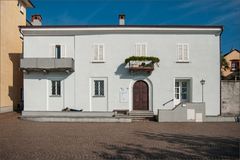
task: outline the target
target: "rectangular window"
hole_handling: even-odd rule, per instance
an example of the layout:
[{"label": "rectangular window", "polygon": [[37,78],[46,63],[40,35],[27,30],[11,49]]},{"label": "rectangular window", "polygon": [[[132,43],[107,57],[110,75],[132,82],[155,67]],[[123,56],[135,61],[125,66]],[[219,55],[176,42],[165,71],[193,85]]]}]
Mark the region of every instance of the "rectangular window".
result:
[{"label": "rectangular window", "polygon": [[179,97],[180,93],[180,87],[179,82],[175,82],[175,99],[179,99],[180,95]]},{"label": "rectangular window", "polygon": [[240,62],[236,61],[232,61],[231,64],[231,71],[238,71],[239,69],[239,64]]},{"label": "rectangular window", "polygon": [[102,44],[95,44],[94,47],[94,56],[93,60],[96,61],[100,61],[100,62],[104,61],[104,45]]},{"label": "rectangular window", "polygon": [[55,58],[60,59],[61,57],[61,45],[56,45],[55,48]]},{"label": "rectangular window", "polygon": [[175,90],[174,96],[175,94],[174,100],[175,98],[174,102],[175,100],[175,105],[176,105],[182,102],[189,102],[190,100],[190,80],[184,80],[176,79],[175,82],[175,88],[174,92]]},{"label": "rectangular window", "polygon": [[95,86],[94,91],[94,95],[97,96],[104,96],[104,80],[94,80],[94,88]]},{"label": "rectangular window", "polygon": [[146,43],[136,43],[135,50],[135,56],[147,56],[147,47]]},{"label": "rectangular window", "polygon": [[189,60],[189,44],[185,43],[180,43],[178,44],[177,45],[177,61],[188,62]]},{"label": "rectangular window", "polygon": [[60,96],[61,94],[61,81],[57,81],[53,80],[55,81],[51,81],[52,85],[52,95],[55,96]]}]

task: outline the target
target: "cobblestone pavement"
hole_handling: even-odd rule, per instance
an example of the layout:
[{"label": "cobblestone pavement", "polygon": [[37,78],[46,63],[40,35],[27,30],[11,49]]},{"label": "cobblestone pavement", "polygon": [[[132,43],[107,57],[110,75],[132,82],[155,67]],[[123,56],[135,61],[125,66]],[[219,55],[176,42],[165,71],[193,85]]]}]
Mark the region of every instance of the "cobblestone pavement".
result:
[{"label": "cobblestone pavement", "polygon": [[240,143],[240,124],[234,123],[168,123],[146,122],[120,123],[46,123],[26,121],[18,119],[19,114],[15,113],[5,113],[0,115],[0,160],[59,160],[64,159],[68,160],[89,159],[178,159],[239,159]]}]

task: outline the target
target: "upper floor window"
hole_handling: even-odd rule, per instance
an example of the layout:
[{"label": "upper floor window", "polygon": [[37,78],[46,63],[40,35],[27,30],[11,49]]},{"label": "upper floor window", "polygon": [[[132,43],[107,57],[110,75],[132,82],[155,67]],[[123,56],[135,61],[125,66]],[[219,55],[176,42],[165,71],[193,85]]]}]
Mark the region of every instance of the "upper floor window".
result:
[{"label": "upper floor window", "polygon": [[51,80],[52,88],[52,96],[60,96],[61,94],[61,81],[57,80],[58,81],[54,80],[52,82]]},{"label": "upper floor window", "polygon": [[177,46],[177,61],[182,62],[188,62],[189,60],[189,44],[185,43],[178,43]]},{"label": "upper floor window", "polygon": [[232,61],[231,64],[231,71],[238,71],[240,68],[238,67],[240,67],[239,63],[240,63],[239,61]]},{"label": "upper floor window", "polygon": [[56,45],[55,48],[55,58],[60,59],[61,57],[61,45]]},{"label": "upper floor window", "polygon": [[104,44],[94,44],[94,55],[93,60],[96,62],[103,62],[104,60]]},{"label": "upper floor window", "polygon": [[145,43],[136,43],[135,50],[135,56],[147,56],[147,44]]}]

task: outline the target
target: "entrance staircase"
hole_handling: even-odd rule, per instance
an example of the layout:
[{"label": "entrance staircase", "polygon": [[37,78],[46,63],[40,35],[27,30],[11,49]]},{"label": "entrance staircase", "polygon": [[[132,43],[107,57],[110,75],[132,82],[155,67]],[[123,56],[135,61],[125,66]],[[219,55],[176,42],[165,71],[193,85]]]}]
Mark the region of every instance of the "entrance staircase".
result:
[{"label": "entrance staircase", "polygon": [[132,119],[132,121],[144,121],[155,120],[154,117],[154,113],[151,111],[146,111],[138,110],[134,110],[136,111],[132,111],[124,113],[119,113],[115,114],[115,117],[128,118]]}]

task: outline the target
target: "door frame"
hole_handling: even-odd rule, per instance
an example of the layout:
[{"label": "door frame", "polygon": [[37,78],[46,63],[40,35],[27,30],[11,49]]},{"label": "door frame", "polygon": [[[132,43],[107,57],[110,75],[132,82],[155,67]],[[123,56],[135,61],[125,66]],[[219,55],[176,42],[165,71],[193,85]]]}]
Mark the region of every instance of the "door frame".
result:
[{"label": "door frame", "polygon": [[[140,110],[145,111],[149,110],[149,95],[148,97],[149,93],[149,89],[148,85],[145,81],[140,80],[136,81],[133,85],[133,104],[136,102],[135,99],[136,101],[135,96],[136,92],[135,94],[134,89],[137,89],[135,88],[137,84],[138,83],[143,83],[144,85],[144,89],[148,90],[147,91],[147,92],[146,96],[145,94],[141,94],[140,99],[142,98],[143,100],[145,96],[146,99],[147,97],[147,104],[146,102],[147,107],[146,108],[142,106],[139,106],[136,108],[141,107],[138,109],[134,108],[134,104],[133,106],[133,110]],[[142,107],[144,108],[141,108]]]},{"label": "door frame", "polygon": [[[173,93],[174,105],[175,107],[178,103],[177,102],[179,101],[176,101],[175,96],[175,84],[176,80],[183,81],[185,81],[183,80],[189,81],[188,88],[189,86],[188,91],[189,97],[188,98],[188,102],[192,102],[192,90],[193,86],[192,88],[193,84],[192,85],[193,81],[192,77],[174,77],[173,80]],[[181,101],[180,99],[179,104]]]},{"label": "door frame", "polygon": [[146,84],[147,82],[148,88],[148,105],[149,109],[147,110],[152,111],[153,111],[153,89],[151,80],[147,78],[140,76],[138,77],[136,77],[130,81],[129,88],[129,110],[132,111],[133,109],[133,86],[137,80],[138,81],[141,80],[145,82]]}]

